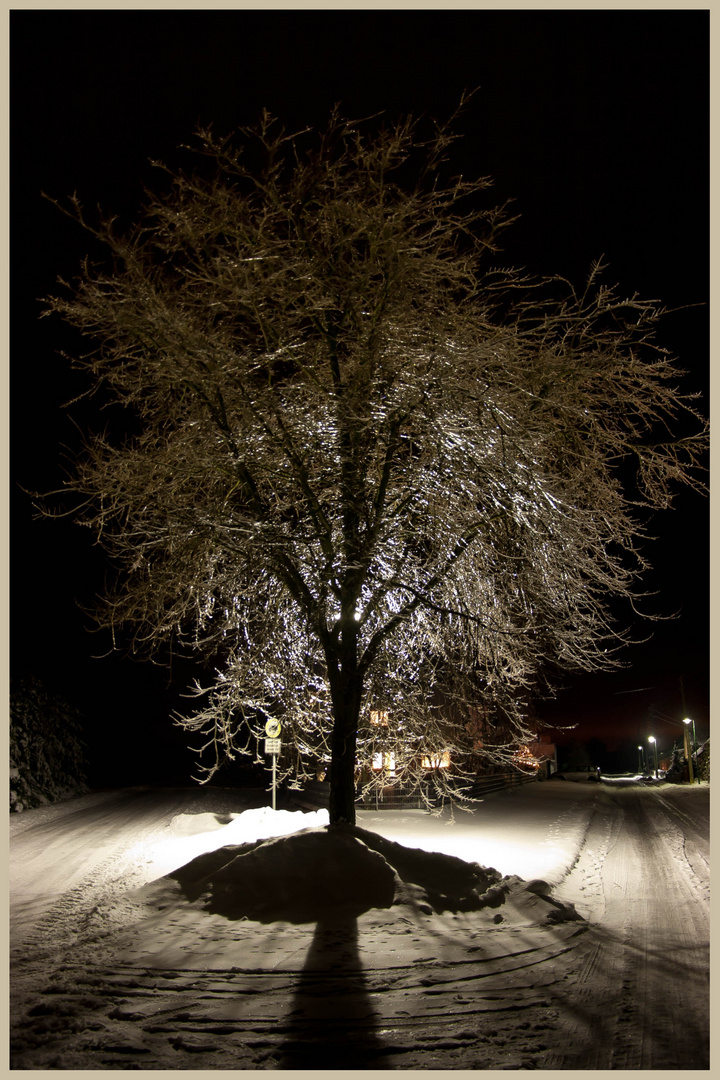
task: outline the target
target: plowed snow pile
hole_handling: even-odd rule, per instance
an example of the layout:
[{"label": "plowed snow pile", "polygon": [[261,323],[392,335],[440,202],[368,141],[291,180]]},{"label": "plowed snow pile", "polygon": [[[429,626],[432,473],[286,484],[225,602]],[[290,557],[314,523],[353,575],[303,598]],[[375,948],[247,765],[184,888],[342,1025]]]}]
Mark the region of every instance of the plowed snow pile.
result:
[{"label": "plowed snow pile", "polygon": [[[225,846],[202,855],[134,894],[134,899],[153,907],[201,902],[203,910],[233,920],[250,919],[265,923],[280,921],[296,923],[313,922],[341,908],[356,915],[374,909],[387,909],[400,903],[426,911],[476,911],[503,906],[512,893],[517,917],[518,895],[549,893],[549,886],[541,882],[526,883],[515,877],[503,878],[498,871],[448,855],[404,847],[359,827],[310,828],[287,836]],[[571,907],[546,898],[552,919],[578,918]]]}]

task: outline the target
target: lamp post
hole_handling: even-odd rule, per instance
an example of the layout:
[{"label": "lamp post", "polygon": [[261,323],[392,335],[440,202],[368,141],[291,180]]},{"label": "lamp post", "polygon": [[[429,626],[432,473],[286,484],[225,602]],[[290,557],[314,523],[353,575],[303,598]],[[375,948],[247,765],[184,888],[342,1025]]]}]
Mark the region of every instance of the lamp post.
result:
[{"label": "lamp post", "polygon": [[689,718],[685,718],[683,722],[684,726],[683,735],[684,733],[684,742],[685,754],[688,765],[688,771],[689,781],[692,785],[694,779],[693,772],[692,749],[690,745],[689,730],[689,726],[692,722]]},{"label": "lamp post", "polygon": [[656,740],[654,736],[649,736],[647,741],[653,744],[655,763],[655,778],[658,778],[658,762],[657,745]]},{"label": "lamp post", "polygon": [[638,745],[638,753],[639,751],[638,760],[638,772],[642,774],[643,768],[643,747],[640,745]]},{"label": "lamp post", "polygon": [[[692,757],[697,748],[695,725],[694,719],[685,718],[683,722],[686,726],[684,731],[689,741],[689,728],[692,724],[692,746],[690,754],[688,758],[690,766],[689,772],[691,784],[693,781],[693,764]],[[700,783],[699,775],[697,775],[697,781]]]}]

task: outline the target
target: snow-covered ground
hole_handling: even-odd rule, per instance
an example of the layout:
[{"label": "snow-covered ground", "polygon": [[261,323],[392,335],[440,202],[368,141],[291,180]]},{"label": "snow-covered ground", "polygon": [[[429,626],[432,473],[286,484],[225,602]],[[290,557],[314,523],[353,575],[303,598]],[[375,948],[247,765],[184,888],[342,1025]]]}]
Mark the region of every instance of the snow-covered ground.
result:
[{"label": "snow-covered ground", "polygon": [[[489,797],[472,813],[360,812],[356,829],[327,830],[325,812],[306,813],[245,804],[236,792],[117,793],[30,812],[13,825],[12,878],[14,1068],[405,1069],[706,1067],[707,785],[698,788],[550,782]],[[683,953],[671,968],[680,993],[694,995],[694,1018],[687,1027],[695,1064],[669,1063],[683,1040],[667,1038],[652,1022],[647,989],[668,976],[663,956],[652,958],[651,918]],[[632,991],[636,1012],[625,1009]],[[593,1012],[604,1001],[603,1021]]]},{"label": "snow-covered ground", "polygon": [[[458,808],[436,817],[422,810],[394,811],[357,811],[357,826],[405,846],[443,854],[497,869],[501,875],[516,875],[528,879],[540,877],[555,885],[564,877],[579,852],[592,812],[593,800],[583,799],[574,785],[538,783],[524,789],[520,798],[517,791],[498,794],[481,802],[472,813]],[[133,846],[127,854],[134,864],[147,866],[148,880],[162,876],[203,853],[231,845],[242,845],[262,839],[278,838],[328,824],[327,811],[272,810],[268,805],[225,815],[209,812],[176,815],[170,828]]]}]

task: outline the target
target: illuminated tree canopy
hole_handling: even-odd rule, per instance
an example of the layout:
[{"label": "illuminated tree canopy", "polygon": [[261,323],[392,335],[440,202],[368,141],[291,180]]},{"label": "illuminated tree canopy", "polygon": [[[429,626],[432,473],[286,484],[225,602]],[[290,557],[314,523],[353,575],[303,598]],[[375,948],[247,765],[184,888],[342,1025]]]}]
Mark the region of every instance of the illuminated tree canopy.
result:
[{"label": "illuminated tree canopy", "polygon": [[[447,164],[454,137],[448,124],[422,138],[416,121],[350,123],[334,112],[325,132],[287,135],[269,115],[234,141],[200,131],[194,172],[164,171],[165,191],[150,198],[135,226],[123,233],[112,219],[91,223],[76,198],[70,211],[108,249],[101,266],[85,263],[78,281],[47,303],[88,339],[76,363],[128,419],[124,434],[89,434],[67,488],[78,497],[71,512],[94,532],[121,572],[98,617],[142,653],[177,643],[201,656],[215,672],[183,726],[201,735],[209,776],[226,754],[253,752],[268,717],[283,722],[282,774],[301,781],[329,760],[331,822],[354,821],[355,772],[379,753],[395,753],[398,778],[420,780],[422,760],[452,760],[457,777],[472,750],[505,761],[529,734],[524,716],[529,695],[544,690],[555,671],[606,669],[625,640],[609,614],[615,598],[634,600],[646,562],[640,547],[647,511],[668,506],[676,484],[692,483],[705,442],[704,421],[677,389],[678,369],[652,339],[659,306],[606,288],[598,266],[581,292],[560,280],[532,281],[497,265],[499,232],[509,223],[503,210],[487,206],[489,181],[454,179]],[[674,439],[670,433],[679,414],[695,418],[697,435]]]}]

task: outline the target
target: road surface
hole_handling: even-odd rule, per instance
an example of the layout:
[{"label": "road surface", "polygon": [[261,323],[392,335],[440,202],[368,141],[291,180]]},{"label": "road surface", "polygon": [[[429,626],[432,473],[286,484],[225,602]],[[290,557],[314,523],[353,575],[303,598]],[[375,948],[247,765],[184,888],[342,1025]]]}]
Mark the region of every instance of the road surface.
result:
[{"label": "road surface", "polygon": [[[13,1068],[397,1069],[708,1069],[709,789],[615,782],[572,784],[557,781],[502,795],[463,832],[481,849],[501,834],[500,821],[511,819],[513,834],[525,838],[531,878],[544,844],[557,904],[573,905],[581,919],[554,923],[541,896],[532,919],[486,914],[482,925],[472,912],[370,911],[358,918],[336,914],[309,926],[231,922],[187,904],[139,916],[130,891],[160,872],[147,853],[193,839],[207,843],[207,828],[223,828],[231,816],[219,793],[141,790],[107,793],[25,815],[25,821],[12,821],[11,904]],[[375,816],[376,830],[392,829],[398,818],[388,814]],[[438,844],[459,834],[435,822]],[[192,838],[194,820],[202,824],[203,836]],[[183,862],[178,847],[166,859]]]},{"label": "road surface", "polygon": [[[11,834],[9,867],[10,885],[10,947],[18,945],[46,914],[57,906],[70,907],[103,886],[105,882],[127,870],[129,853],[145,840],[168,831],[177,815],[216,804],[208,790],[134,788],[104,792],[10,816]],[[242,807],[259,805],[264,797],[262,791],[243,797]]]},{"label": "road surface", "polygon": [[591,921],[591,930],[578,953],[573,975],[572,1004],[562,1010],[562,1025],[568,1043],[548,1056],[546,1068],[649,1069],[700,1069],[709,1067],[709,799],[672,786],[602,785],[607,802],[597,810],[575,869],[555,894],[575,902]]}]

